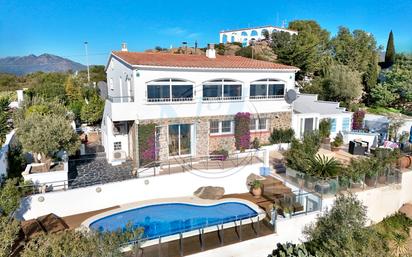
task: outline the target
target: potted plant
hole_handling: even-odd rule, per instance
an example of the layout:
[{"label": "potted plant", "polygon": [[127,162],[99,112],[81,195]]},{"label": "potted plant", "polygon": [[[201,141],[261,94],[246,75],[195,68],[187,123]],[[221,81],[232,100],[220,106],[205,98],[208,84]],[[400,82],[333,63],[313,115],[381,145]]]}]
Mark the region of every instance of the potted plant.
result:
[{"label": "potted plant", "polygon": [[372,187],[376,186],[376,182],[378,177],[377,174],[381,174],[379,173],[383,170],[382,168],[383,162],[377,158],[376,157],[372,157],[368,159],[369,166],[365,174],[365,184],[370,187]]},{"label": "potted plant", "polygon": [[286,217],[288,218],[292,218],[292,216],[293,210],[291,206],[287,206],[283,208],[283,211]]},{"label": "potted plant", "polygon": [[260,148],[260,141],[256,136],[252,142],[252,145],[254,149],[259,150]]},{"label": "potted plant", "polygon": [[216,150],[211,153],[211,160],[217,160],[224,161],[228,158],[228,154],[229,155],[227,150],[221,149],[220,150]]},{"label": "potted plant", "polygon": [[331,144],[331,149],[334,153],[335,152],[339,151],[340,148],[343,144],[343,139],[341,135],[339,133],[335,138],[333,142]]},{"label": "potted plant", "polygon": [[362,181],[366,172],[367,168],[366,161],[363,159],[352,159],[350,163],[346,168],[344,171],[346,175],[350,180],[350,187],[353,188],[360,188],[362,185]]},{"label": "potted plant", "polygon": [[322,143],[325,144],[330,144],[330,133],[332,125],[332,123],[330,119],[322,119],[319,124],[319,133],[322,139]]},{"label": "potted plant", "polygon": [[259,180],[256,179],[252,181],[250,185],[252,193],[253,194],[255,198],[260,198],[262,194],[262,182]]}]

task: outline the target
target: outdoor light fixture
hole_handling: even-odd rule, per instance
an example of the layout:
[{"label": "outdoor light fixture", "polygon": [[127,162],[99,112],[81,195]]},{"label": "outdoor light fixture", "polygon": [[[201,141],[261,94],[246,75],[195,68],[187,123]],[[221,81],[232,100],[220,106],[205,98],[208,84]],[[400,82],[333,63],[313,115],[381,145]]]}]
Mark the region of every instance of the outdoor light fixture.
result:
[{"label": "outdoor light fixture", "polygon": [[45,198],[43,196],[39,196],[38,199],[39,202],[44,202]]},{"label": "outdoor light fixture", "polygon": [[96,190],[97,193],[100,193],[102,191],[101,187],[97,187]]},{"label": "outdoor light fixture", "polygon": [[144,182],[145,185],[148,185],[150,182],[147,178]]}]

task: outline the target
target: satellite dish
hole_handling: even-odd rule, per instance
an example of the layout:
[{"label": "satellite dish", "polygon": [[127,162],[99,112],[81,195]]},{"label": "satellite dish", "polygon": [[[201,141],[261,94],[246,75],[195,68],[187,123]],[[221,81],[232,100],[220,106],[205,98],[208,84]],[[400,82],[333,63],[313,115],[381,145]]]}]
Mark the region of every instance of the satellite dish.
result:
[{"label": "satellite dish", "polygon": [[296,90],[292,89],[288,90],[285,96],[285,99],[288,104],[289,104],[293,103],[296,99],[297,98],[297,94]]}]

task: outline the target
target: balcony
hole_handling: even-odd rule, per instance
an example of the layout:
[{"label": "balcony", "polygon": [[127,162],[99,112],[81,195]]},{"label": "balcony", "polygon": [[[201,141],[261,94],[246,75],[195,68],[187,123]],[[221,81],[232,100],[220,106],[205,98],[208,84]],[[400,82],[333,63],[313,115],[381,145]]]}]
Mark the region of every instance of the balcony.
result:
[{"label": "balcony", "polygon": [[252,95],[248,98],[251,100],[268,100],[279,99],[283,99],[284,97],[283,93],[282,95],[258,95],[252,96]]},{"label": "balcony", "polygon": [[127,103],[134,102],[134,96],[115,96],[117,97],[112,96],[108,96],[108,100],[113,103]]},{"label": "balcony", "polygon": [[193,97],[176,97],[169,98],[171,97],[168,97],[164,98],[147,98],[147,102],[150,103],[162,103],[179,102],[191,102],[193,101]]},{"label": "balcony", "polygon": [[242,96],[220,96],[218,97],[203,97],[202,100],[206,102],[214,102],[231,101],[239,101],[243,100]]}]

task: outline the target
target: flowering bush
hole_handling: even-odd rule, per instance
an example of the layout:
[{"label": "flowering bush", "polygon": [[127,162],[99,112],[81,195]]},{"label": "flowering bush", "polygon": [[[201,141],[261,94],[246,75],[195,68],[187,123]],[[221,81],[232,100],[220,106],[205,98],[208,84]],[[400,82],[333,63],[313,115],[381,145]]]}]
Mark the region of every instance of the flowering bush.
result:
[{"label": "flowering bush", "polygon": [[157,152],[155,141],[155,136],[156,124],[150,123],[151,124],[139,125],[138,135],[139,147],[139,157],[140,165],[145,165],[151,162],[156,160]]},{"label": "flowering bush", "polygon": [[362,130],[363,128],[363,123],[365,115],[365,111],[361,110],[356,110],[358,111],[354,112],[353,116],[352,129],[355,130]]},{"label": "flowering bush", "polygon": [[244,150],[249,148],[250,146],[250,113],[245,112],[245,113],[240,112],[235,115],[235,146],[237,150],[239,150],[244,151]]}]

